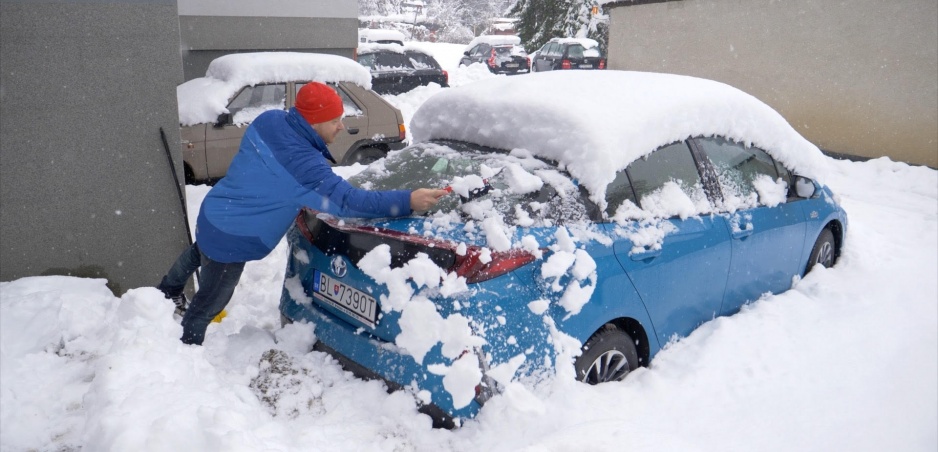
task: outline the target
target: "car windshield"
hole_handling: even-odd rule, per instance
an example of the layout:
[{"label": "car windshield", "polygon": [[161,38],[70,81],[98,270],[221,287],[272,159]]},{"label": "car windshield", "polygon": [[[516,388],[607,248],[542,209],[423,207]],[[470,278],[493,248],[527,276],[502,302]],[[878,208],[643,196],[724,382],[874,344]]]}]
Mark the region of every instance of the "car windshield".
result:
[{"label": "car windshield", "polygon": [[465,218],[483,217],[481,209],[496,209],[508,219],[514,218],[519,225],[543,224],[583,220],[587,218],[586,208],[575,183],[553,165],[524,153],[513,153],[462,142],[438,141],[417,144],[389,156],[348,180],[352,185],[371,190],[385,190],[450,187],[453,193],[444,198],[426,214],[455,213]]}]

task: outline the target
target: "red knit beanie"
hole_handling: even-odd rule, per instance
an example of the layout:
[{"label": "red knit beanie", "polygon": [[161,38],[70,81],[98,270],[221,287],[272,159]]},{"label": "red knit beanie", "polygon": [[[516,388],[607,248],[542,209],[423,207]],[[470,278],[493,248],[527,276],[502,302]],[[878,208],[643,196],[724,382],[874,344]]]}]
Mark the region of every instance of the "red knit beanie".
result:
[{"label": "red knit beanie", "polygon": [[300,88],[297,94],[296,99],[295,106],[298,111],[310,124],[314,124],[326,122],[333,120],[343,115],[344,111],[343,103],[341,99],[334,89],[322,83],[316,82],[309,82]]}]

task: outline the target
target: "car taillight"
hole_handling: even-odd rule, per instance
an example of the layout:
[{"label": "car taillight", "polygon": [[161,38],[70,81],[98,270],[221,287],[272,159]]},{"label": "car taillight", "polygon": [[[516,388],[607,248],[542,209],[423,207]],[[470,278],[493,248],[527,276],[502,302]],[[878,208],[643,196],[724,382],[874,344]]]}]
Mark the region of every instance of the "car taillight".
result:
[{"label": "car taillight", "polygon": [[561,63],[561,69],[571,69],[572,66],[570,60],[564,59]]},{"label": "car taillight", "polygon": [[490,57],[488,60],[488,64],[489,66],[494,68],[496,66],[495,59],[496,52],[494,48],[492,49],[491,50]]},{"label": "car taillight", "polygon": [[514,249],[502,252],[491,252],[491,260],[487,263],[481,263],[482,250],[474,246],[469,248],[461,260],[457,261],[455,269],[456,275],[466,277],[467,283],[475,283],[495,278],[521,267],[536,260],[534,255],[526,251]]},{"label": "car taillight", "polygon": [[600,69],[605,69],[606,61],[605,59],[600,59],[598,67]]},{"label": "car taillight", "polygon": [[531,61],[529,57],[526,57],[526,64],[528,69],[532,68],[531,67]]},{"label": "car taillight", "polygon": [[447,85],[448,85],[448,72],[444,70],[443,69],[444,80]]},{"label": "car taillight", "polygon": [[405,124],[401,123],[399,123],[399,139],[403,141],[406,137],[406,129]]}]

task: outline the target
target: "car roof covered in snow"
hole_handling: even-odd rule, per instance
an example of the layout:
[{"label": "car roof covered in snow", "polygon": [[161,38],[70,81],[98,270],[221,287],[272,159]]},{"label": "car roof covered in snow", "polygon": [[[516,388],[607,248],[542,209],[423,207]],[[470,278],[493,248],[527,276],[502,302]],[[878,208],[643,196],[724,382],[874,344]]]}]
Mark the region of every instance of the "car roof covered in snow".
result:
[{"label": "car roof covered in snow", "polygon": [[405,35],[401,32],[397,30],[385,29],[359,29],[358,34],[359,38],[359,42],[365,43],[369,42],[388,41],[397,41],[402,43],[405,39]]},{"label": "car roof covered in snow", "polygon": [[381,51],[389,51],[397,53],[411,52],[415,52],[427,55],[431,55],[429,53],[421,48],[415,46],[408,43],[403,45],[395,44],[367,43],[360,43],[358,46],[358,53],[359,55]]},{"label": "car roof covered in snow", "polygon": [[177,96],[180,124],[184,126],[202,123],[214,122],[219,114],[226,112],[227,103],[242,87],[268,83],[280,83],[294,81],[317,81],[325,83],[351,82],[367,88],[371,88],[371,75],[369,71],[351,59],[335,55],[294,52],[255,52],[225,55],[214,60],[210,63],[205,77],[197,78],[177,86]]},{"label": "car roof covered in snow", "polygon": [[437,139],[453,139],[509,150],[524,149],[538,156],[555,161],[588,188],[594,199],[603,199],[606,185],[614,180],[617,171],[661,146],[690,137],[718,135],[765,149],[787,166],[802,175],[816,178],[828,162],[820,150],[795,131],[779,113],[749,94],[720,82],[680,75],[606,70],[602,71],[557,71],[514,77],[497,77],[446,90],[431,97],[414,114],[411,125],[415,142]]},{"label": "car roof covered in snow", "polygon": [[520,45],[521,41],[519,36],[513,35],[482,35],[474,38],[467,46],[464,50],[469,50],[478,44],[483,43],[495,46],[502,45]]},{"label": "car roof covered in snow", "polygon": [[599,43],[595,40],[588,38],[553,38],[549,41],[564,44],[577,43],[588,49],[591,48],[598,47]]}]

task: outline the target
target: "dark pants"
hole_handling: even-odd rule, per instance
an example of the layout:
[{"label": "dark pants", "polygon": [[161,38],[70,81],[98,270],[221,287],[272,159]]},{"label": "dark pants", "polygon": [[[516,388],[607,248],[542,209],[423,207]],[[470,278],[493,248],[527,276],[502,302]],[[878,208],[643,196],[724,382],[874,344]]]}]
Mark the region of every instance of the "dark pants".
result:
[{"label": "dark pants", "polygon": [[195,242],[185,250],[166,274],[157,288],[168,297],[176,296],[182,293],[188,280],[197,268],[201,267],[199,287],[182,320],[183,334],[181,339],[183,343],[201,345],[208,325],[228,304],[238,283],[244,267],[245,262],[223,263],[213,261],[202,253]]}]

